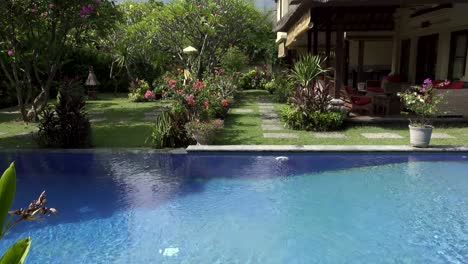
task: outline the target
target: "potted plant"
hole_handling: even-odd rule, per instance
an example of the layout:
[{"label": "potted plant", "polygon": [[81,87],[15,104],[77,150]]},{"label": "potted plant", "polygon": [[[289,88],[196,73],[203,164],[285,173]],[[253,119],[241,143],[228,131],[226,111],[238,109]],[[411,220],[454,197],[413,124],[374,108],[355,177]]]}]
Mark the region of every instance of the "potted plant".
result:
[{"label": "potted plant", "polygon": [[447,85],[448,81],[442,83],[436,86],[430,79],[426,79],[422,86],[415,86],[404,92],[398,94],[407,110],[415,114],[415,117],[411,117],[409,126],[410,132],[410,144],[415,147],[427,147],[429,144],[431,139],[433,127],[430,122],[430,117],[431,117],[437,114],[439,105],[443,99],[443,94],[439,93],[436,95],[435,91],[436,87]]},{"label": "potted plant", "polygon": [[193,137],[197,141],[198,145],[208,145],[213,143],[216,135],[223,127],[223,121],[219,119],[213,119],[215,120],[203,121],[205,122],[196,120],[188,122],[185,126],[187,133]]}]

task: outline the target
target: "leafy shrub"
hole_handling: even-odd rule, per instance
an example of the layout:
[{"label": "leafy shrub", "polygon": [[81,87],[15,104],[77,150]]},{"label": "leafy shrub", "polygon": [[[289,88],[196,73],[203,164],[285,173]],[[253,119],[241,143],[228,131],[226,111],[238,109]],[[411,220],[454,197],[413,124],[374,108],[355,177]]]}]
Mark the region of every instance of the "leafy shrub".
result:
[{"label": "leafy shrub", "polygon": [[223,54],[222,55],[220,61],[220,65],[226,70],[229,72],[239,72],[245,67],[246,67],[248,60],[247,56],[237,47],[231,47]]},{"label": "leafy shrub", "polygon": [[250,90],[254,89],[257,90],[261,90],[265,89],[265,85],[267,82],[266,77],[266,73],[263,71],[258,70],[258,68],[256,68],[242,75],[242,76],[240,80],[240,88],[244,90]]},{"label": "leafy shrub", "polygon": [[203,122],[197,121],[192,121],[188,122],[185,126],[187,133],[200,144],[211,144],[213,143],[217,133],[222,129],[224,124],[222,120],[218,119]]},{"label": "leafy shrub", "polygon": [[295,109],[289,106],[282,109],[281,114],[282,118],[290,128],[299,130],[318,131],[325,131],[334,130],[339,128],[343,125],[344,118],[343,114],[339,112],[315,112],[309,113],[303,112],[298,109]]},{"label": "leafy shrub", "polygon": [[291,96],[293,89],[293,84],[286,75],[285,73],[278,73],[273,76],[271,80],[265,84],[265,88],[269,93],[273,95],[273,99],[278,102],[283,103],[287,102],[288,98]]},{"label": "leafy shrub", "polygon": [[157,117],[155,126],[153,129],[151,139],[154,147],[159,149],[166,148],[170,148],[181,147],[189,145],[191,141],[186,131],[184,126],[186,122],[185,116],[182,112],[175,110],[164,112]]},{"label": "leafy shrub", "polygon": [[54,107],[49,107],[44,110],[40,120],[38,133],[36,140],[39,145],[44,147],[59,148],[85,148],[91,146],[91,129],[90,122],[85,111],[85,103],[82,88],[76,80],[68,80],[63,83],[59,92],[58,101]]},{"label": "leafy shrub", "polygon": [[131,101],[136,102],[145,102],[149,100],[145,96],[148,90],[150,90],[149,84],[146,81],[142,80],[138,80],[136,81],[131,83],[129,88],[129,92],[128,96]]}]

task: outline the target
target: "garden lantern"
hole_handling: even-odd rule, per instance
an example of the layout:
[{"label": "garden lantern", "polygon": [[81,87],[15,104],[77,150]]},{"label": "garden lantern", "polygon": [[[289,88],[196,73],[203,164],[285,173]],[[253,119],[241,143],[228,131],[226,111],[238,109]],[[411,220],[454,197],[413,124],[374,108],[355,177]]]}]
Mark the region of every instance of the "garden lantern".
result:
[{"label": "garden lantern", "polygon": [[189,46],[185,48],[184,47],[183,52],[184,54],[188,55],[187,68],[188,69],[184,70],[184,78],[185,76],[184,84],[186,80],[191,78],[191,74],[190,74],[192,66],[192,62],[198,52],[199,51],[195,48],[191,46]]},{"label": "garden lantern", "polygon": [[89,67],[89,72],[85,85],[88,89],[87,91],[88,97],[88,98],[92,99],[96,99],[97,95],[96,87],[99,85],[99,82],[96,77],[92,66]]}]

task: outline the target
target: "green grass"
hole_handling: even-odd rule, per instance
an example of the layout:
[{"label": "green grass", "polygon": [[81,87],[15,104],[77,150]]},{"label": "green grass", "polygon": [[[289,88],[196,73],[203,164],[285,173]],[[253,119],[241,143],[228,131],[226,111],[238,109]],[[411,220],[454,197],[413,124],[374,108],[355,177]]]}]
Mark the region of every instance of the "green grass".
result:
[{"label": "green grass", "polygon": [[[147,142],[147,138],[152,134],[153,121],[144,121],[145,113],[160,108],[165,102],[160,102],[134,103],[129,101],[125,95],[115,96],[111,94],[100,94],[98,100],[91,101],[87,101],[86,109],[90,115],[90,119],[95,118],[103,118],[107,119],[101,122],[92,123],[92,130],[94,146],[99,148],[136,147],[149,147],[150,143]],[[38,148],[31,137],[15,137],[16,134],[24,132],[30,132],[37,128],[37,124],[26,124],[21,121],[20,114],[16,112],[18,108],[0,109],[0,132],[4,132],[5,134],[0,135],[0,147],[5,148]],[[104,112],[101,114],[92,114],[97,112]]]},{"label": "green grass", "polygon": [[[291,130],[286,128],[281,131],[270,131],[265,133],[294,133],[298,135],[299,139],[277,139],[263,138],[263,132],[261,128],[261,120],[257,102],[259,97],[271,97],[264,91],[245,91],[239,101],[237,107],[254,109],[254,113],[246,114],[238,114],[230,113],[228,117],[225,121],[225,129],[216,142],[216,144],[223,145],[232,145],[236,144],[251,145],[281,145],[285,144],[292,145],[407,145],[409,142],[409,131],[407,125],[346,125],[340,132],[345,134],[348,137],[344,139],[320,139],[313,137],[312,133],[307,131],[299,131]],[[435,133],[446,133],[457,138],[453,139],[432,139],[431,145],[466,145],[468,141],[468,125],[456,125],[452,126],[442,125],[438,125],[434,130]],[[401,135],[404,139],[366,139],[360,133],[382,133],[384,132],[395,133]],[[275,103],[276,110],[279,112],[284,105]]]},{"label": "green grass", "polygon": [[[313,137],[311,132],[305,131],[296,131],[285,128],[281,131],[271,131],[271,133],[281,132],[290,133],[295,133],[300,137],[296,139],[273,139],[263,138],[258,102],[259,97],[270,98],[268,92],[252,90],[243,92],[237,103],[236,108],[250,108],[255,112],[244,114],[230,113],[225,121],[225,128],[217,139],[215,144],[230,145],[281,145],[285,144],[292,145],[406,145],[409,141],[409,134],[408,127],[404,125],[347,125],[341,132],[347,135],[347,139],[318,139]],[[98,100],[87,102],[87,108],[90,118],[106,118],[101,122],[92,123],[92,129],[94,146],[98,148],[113,148],[150,147],[151,145],[147,140],[151,134],[153,122],[144,120],[145,113],[161,108],[166,102],[135,103],[128,101],[126,95],[115,96],[111,94],[101,94]],[[0,132],[5,133],[0,135],[0,148],[38,148],[31,137],[16,137],[18,133],[30,132],[37,128],[36,124],[25,124],[21,119],[17,108],[0,109]],[[433,139],[431,143],[435,145],[466,145],[468,141],[468,126],[464,125],[456,126],[437,126],[433,132],[446,133],[457,138],[454,139]],[[361,136],[361,133],[371,133],[388,132],[400,134],[404,139],[367,139]],[[285,104],[275,104],[278,112]],[[103,114],[94,114],[101,111]]]}]

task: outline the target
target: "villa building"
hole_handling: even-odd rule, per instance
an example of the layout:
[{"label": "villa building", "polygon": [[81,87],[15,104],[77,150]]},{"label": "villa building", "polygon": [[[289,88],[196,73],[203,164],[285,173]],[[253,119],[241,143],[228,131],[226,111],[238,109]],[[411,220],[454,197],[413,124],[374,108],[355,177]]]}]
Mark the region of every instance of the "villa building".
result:
[{"label": "villa building", "polygon": [[[277,0],[277,21],[275,29],[277,33],[278,56],[293,61],[302,53],[322,54],[328,58],[328,64],[334,68],[335,88],[334,96],[339,98],[341,89],[346,86],[357,89],[361,83],[371,87],[373,82],[379,81],[390,74],[397,75],[402,83],[419,84],[425,79],[440,80],[448,79],[457,84],[456,88],[468,87],[468,5],[467,0],[303,0]],[[464,100],[458,104],[468,104],[468,100]],[[468,99],[468,93],[463,95]]]}]

